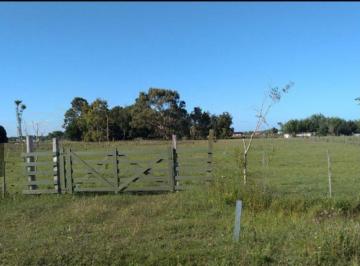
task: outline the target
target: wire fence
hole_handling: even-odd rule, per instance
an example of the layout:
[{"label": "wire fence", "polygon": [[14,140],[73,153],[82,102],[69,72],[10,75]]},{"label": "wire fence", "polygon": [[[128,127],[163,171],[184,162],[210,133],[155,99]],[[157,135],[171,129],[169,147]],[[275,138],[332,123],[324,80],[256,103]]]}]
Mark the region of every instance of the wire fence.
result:
[{"label": "wire fence", "polygon": [[[283,195],[292,195],[326,197],[330,196],[330,185],[332,197],[358,197],[360,189],[360,137],[319,137],[286,139],[280,138],[271,138],[255,139],[248,156],[248,167],[249,181],[254,181],[265,189],[274,191]],[[238,179],[238,185],[242,185],[242,167],[240,159],[243,145],[241,140],[218,140],[214,145],[212,168],[214,177],[226,176],[227,178]],[[146,156],[152,152],[160,152],[169,145],[170,141],[157,141],[135,142],[137,141],[106,143],[62,142],[63,147],[75,147],[80,150],[105,150],[117,147],[120,151]],[[21,191],[25,182],[23,160],[20,153],[27,151],[24,143],[12,144],[4,144],[3,156],[5,163],[5,170],[8,185],[7,189],[12,193],[17,193]],[[204,155],[209,142],[205,141],[178,141],[179,164],[190,165],[202,154]],[[35,144],[34,151],[47,151],[52,149],[52,142],[40,142]],[[186,175],[194,172],[180,173]],[[203,156],[204,162],[206,162],[206,156]],[[138,160],[143,159],[138,156]]]},{"label": "wire fence", "polygon": [[[295,195],[325,197],[358,197],[360,189],[360,138],[356,137],[313,137],[315,138],[273,139],[256,139],[249,153],[248,160],[248,167],[249,179],[264,187],[264,189],[268,189],[284,195]],[[244,185],[241,183],[242,175],[242,143],[238,141],[223,141],[223,145],[217,146],[215,150],[215,155],[214,164],[217,169],[217,175],[227,175],[238,179],[238,185]]]}]

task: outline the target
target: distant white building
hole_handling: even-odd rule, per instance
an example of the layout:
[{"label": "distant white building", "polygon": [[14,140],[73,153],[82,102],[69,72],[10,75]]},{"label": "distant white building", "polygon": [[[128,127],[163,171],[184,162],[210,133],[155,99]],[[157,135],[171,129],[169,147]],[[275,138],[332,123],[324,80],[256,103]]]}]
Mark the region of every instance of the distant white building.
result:
[{"label": "distant white building", "polygon": [[315,133],[311,132],[303,132],[305,133],[300,133],[296,134],[296,137],[310,137],[315,135]]},{"label": "distant white building", "polygon": [[[294,136],[295,137],[308,137],[315,136],[315,133],[313,132],[305,132],[303,133],[299,133]],[[286,133],[282,136],[287,139],[293,137],[293,135],[291,134]]]},{"label": "distant white building", "polygon": [[244,135],[244,133],[242,132],[233,132],[232,137],[243,137]]},{"label": "distant white building", "polygon": [[353,136],[360,137],[360,133],[354,133]]}]

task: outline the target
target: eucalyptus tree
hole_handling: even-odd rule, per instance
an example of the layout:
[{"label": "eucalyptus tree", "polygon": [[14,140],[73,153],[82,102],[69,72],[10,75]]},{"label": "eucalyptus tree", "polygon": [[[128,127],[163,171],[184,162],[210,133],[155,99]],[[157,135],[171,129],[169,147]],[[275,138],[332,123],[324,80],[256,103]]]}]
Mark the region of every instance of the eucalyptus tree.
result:
[{"label": "eucalyptus tree", "polygon": [[22,100],[15,100],[16,110],[17,129],[17,134],[20,141],[22,141],[23,134],[22,131],[22,117],[23,113],[26,108],[26,105],[22,103]]},{"label": "eucalyptus tree", "polygon": [[192,133],[192,137],[195,139],[201,138],[205,138],[208,134],[210,127],[211,129],[212,123],[216,126],[218,122],[218,118],[213,116],[212,118],[210,112],[201,111],[203,110],[199,107],[194,107],[193,111],[190,114],[190,118],[191,124],[193,127],[191,131]]},{"label": "eucalyptus tree", "polygon": [[159,137],[167,139],[171,137],[172,134],[182,135],[186,135],[190,134],[185,130],[189,128],[185,101],[180,100],[180,96],[178,92],[174,90],[155,88],[150,88],[147,93],[141,91],[132,108],[132,118],[131,125],[135,131],[147,134],[151,137]]},{"label": "eucalyptus tree", "polygon": [[216,135],[217,138],[227,138],[232,136],[234,129],[231,127],[232,123],[232,116],[227,112],[223,112],[223,113],[217,116],[217,123],[216,128],[214,128]]},{"label": "eucalyptus tree", "polygon": [[67,110],[65,114],[63,128],[65,128],[65,136],[71,140],[83,140],[85,134],[87,130],[87,127],[85,119],[85,114],[88,110],[89,109],[89,105],[86,99],[80,97],[76,97],[72,100],[71,104],[71,108]]},{"label": "eucalyptus tree", "polygon": [[109,110],[109,117],[110,139],[118,140],[131,138],[131,134],[132,134],[130,125],[132,117],[131,116],[131,106],[124,107],[118,106],[116,106]]},{"label": "eucalyptus tree", "polygon": [[107,140],[108,132],[108,122],[107,118],[109,117],[109,111],[107,101],[102,99],[98,98],[90,104],[85,113],[84,116],[86,124],[86,131],[84,135],[84,141],[102,141]]}]

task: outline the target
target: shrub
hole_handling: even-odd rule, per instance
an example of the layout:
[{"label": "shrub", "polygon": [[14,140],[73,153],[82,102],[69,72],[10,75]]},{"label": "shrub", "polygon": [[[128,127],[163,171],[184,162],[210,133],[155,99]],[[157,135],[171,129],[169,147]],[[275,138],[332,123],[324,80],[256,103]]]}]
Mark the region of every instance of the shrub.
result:
[{"label": "shrub", "polygon": [[4,127],[0,125],[0,143],[7,143],[8,141],[7,135],[6,131]]}]

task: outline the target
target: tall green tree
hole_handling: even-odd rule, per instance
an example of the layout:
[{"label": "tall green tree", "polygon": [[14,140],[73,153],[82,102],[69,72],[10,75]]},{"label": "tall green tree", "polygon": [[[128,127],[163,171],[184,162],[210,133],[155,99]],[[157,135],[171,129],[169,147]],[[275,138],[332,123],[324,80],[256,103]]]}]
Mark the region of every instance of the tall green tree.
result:
[{"label": "tall green tree", "polygon": [[[190,136],[194,139],[206,138],[211,127],[211,116],[209,112],[201,111],[203,110],[199,107],[194,107],[193,111],[190,113],[190,117],[192,128],[192,136]],[[213,117],[213,122],[215,122],[215,120]],[[218,120],[217,118],[216,121]]]},{"label": "tall green tree", "polygon": [[63,131],[60,131],[56,130],[58,131],[49,132],[47,138],[49,139],[56,138],[60,139],[64,138],[64,134],[65,135]]},{"label": "tall green tree", "polygon": [[144,92],[140,92],[139,97],[136,99],[134,104],[131,109],[131,120],[130,125],[132,129],[132,133],[133,137],[155,137],[155,126],[156,114],[154,110],[150,107],[150,103],[148,95]]},{"label": "tall green tree", "polygon": [[99,98],[92,102],[89,107],[85,113],[86,128],[87,128],[84,138],[85,141],[103,141],[107,140],[108,129],[109,113],[107,101],[106,101]]},{"label": "tall green tree", "polygon": [[298,129],[298,120],[294,119],[292,119],[290,120],[283,125],[284,132],[289,134],[293,134],[293,135],[299,132]]},{"label": "tall green tree", "polygon": [[340,118],[336,117],[331,117],[327,119],[328,123],[328,133],[331,135],[339,135],[340,133],[340,127],[343,121]]},{"label": "tall green tree", "polygon": [[187,116],[186,105],[185,101],[180,100],[180,96],[178,92],[174,90],[163,89],[155,88],[149,88],[148,95],[150,103],[150,108],[154,109],[156,114],[155,127],[155,131],[158,136],[162,136],[164,138],[170,138],[172,134],[176,134],[181,136],[187,133],[183,132],[187,122]]},{"label": "tall green tree", "polygon": [[88,101],[83,98],[79,97],[75,97],[72,101],[71,104],[71,108],[67,110],[65,114],[63,127],[65,130],[65,135],[68,139],[73,140],[83,140],[85,134],[87,130],[87,124],[85,118],[85,114],[89,107]]},{"label": "tall green tree", "polygon": [[328,130],[327,119],[324,115],[320,114],[315,114],[311,116],[310,115],[309,119],[311,122],[311,128],[307,129],[311,132],[315,132],[319,135],[326,135]]},{"label": "tall green tree", "polygon": [[234,129],[231,127],[232,123],[232,117],[228,112],[224,112],[217,117],[217,122],[216,129],[214,126],[215,133],[217,138],[227,138],[232,136]]},{"label": "tall green tree", "polygon": [[132,120],[131,125],[137,132],[148,133],[149,136],[169,139],[172,134],[183,135],[189,134],[188,132],[184,132],[188,127],[187,112],[185,108],[186,105],[184,101],[180,100],[180,96],[178,92],[173,90],[154,88],[150,88],[148,92],[149,93],[141,92],[132,109]]},{"label": "tall green tree", "polygon": [[131,120],[131,106],[127,107],[116,106],[111,109],[109,114],[110,118],[110,126],[109,124],[110,130],[110,139],[118,140],[122,140],[131,138],[131,124],[130,126]]}]

